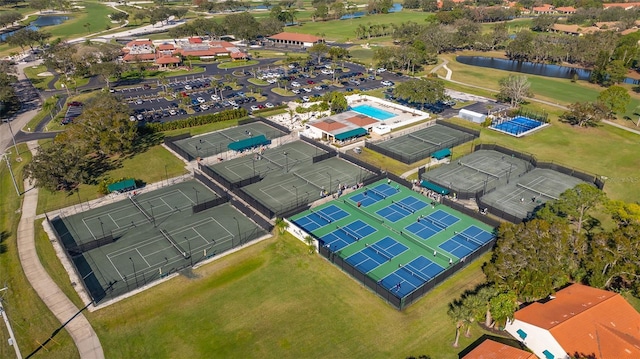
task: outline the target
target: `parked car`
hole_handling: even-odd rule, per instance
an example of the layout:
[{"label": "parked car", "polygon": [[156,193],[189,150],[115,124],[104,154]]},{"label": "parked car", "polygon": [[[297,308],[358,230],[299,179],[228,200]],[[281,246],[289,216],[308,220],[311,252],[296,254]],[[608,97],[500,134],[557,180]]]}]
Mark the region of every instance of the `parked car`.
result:
[{"label": "parked car", "polygon": [[197,102],[201,104],[205,102],[207,102],[203,99],[205,98],[199,97],[197,98]]},{"label": "parked car", "polygon": [[266,104],[265,102],[265,107],[268,108],[273,108],[274,106],[272,103],[268,102]]}]

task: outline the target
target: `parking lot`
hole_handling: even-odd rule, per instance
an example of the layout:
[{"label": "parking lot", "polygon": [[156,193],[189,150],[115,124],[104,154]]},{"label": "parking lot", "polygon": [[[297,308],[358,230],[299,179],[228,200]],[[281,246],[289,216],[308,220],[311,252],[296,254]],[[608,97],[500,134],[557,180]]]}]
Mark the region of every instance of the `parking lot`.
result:
[{"label": "parking lot", "polygon": [[[262,60],[260,64],[250,67],[239,68],[234,71],[218,69],[215,65],[207,65],[205,73],[172,79],[167,83],[163,84],[158,81],[130,87],[113,89],[131,108],[131,119],[143,122],[164,122],[188,117],[192,111],[195,115],[218,112],[227,108],[244,108],[251,112],[266,108],[271,108],[292,100],[310,101],[332,91],[348,91],[359,90],[363,91],[392,85],[401,78],[396,74],[385,71],[369,71],[361,65],[345,63],[342,72],[335,72],[329,64],[304,63],[300,64],[294,63],[287,66],[273,66],[273,60]],[[272,88],[286,88],[293,92],[295,96],[281,96],[271,91]],[[253,78],[264,81],[267,85],[263,86],[252,84],[248,80]],[[173,99],[169,100],[164,96],[160,96],[160,92],[170,93]],[[230,82],[235,82],[235,89],[230,86]],[[185,106],[190,107],[189,111],[184,110]],[[263,101],[256,100],[263,97]]]}]

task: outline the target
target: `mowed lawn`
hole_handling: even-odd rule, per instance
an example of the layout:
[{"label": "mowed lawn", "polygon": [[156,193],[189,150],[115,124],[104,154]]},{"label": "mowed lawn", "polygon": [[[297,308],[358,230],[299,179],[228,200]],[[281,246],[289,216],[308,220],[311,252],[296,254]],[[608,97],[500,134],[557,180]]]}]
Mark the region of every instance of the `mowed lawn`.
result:
[{"label": "mowed lawn", "polygon": [[278,238],[274,237],[218,260],[195,271],[196,279],[181,276],[109,307],[87,315],[97,331],[108,358],[195,358],[224,357],[247,358],[404,358],[410,355],[428,354],[433,358],[456,358],[457,353],[482,334],[479,327],[473,327],[471,339],[462,337],[460,349],[452,348],[455,326],[446,314],[448,303],[465,290],[485,280],[478,260],[403,312],[396,310],[319,255],[309,255],[304,244],[287,234]]},{"label": "mowed lawn", "polygon": [[[583,171],[607,177],[604,190],[610,198],[631,202],[640,200],[640,144],[639,135],[607,125],[595,128],[576,128],[553,119],[550,126],[526,137],[517,138],[484,128],[482,129],[480,140],[485,143],[496,143],[516,150],[535,154],[538,160],[556,162]],[[458,119],[453,122],[470,127],[469,122]]]},{"label": "mowed lawn", "polygon": [[[522,74],[528,77],[534,98],[565,106],[575,102],[595,101],[601,91],[607,89],[584,81],[572,82],[568,79],[561,79],[534,75]],[[519,75],[519,73],[487,68],[462,64],[455,60],[456,56],[463,55],[492,56],[474,51],[469,53],[459,53],[441,56],[449,60],[448,67],[453,71],[452,80],[496,90],[499,90],[499,85],[497,81],[510,75]],[[623,85],[628,89],[633,100],[628,104],[626,113],[620,115],[619,117],[627,116],[631,118],[638,118],[634,113],[634,109],[640,105],[640,96],[632,91],[630,85]],[[622,118],[619,122],[623,123]]]},{"label": "mowed lawn", "polygon": [[[403,11],[397,13],[370,15],[355,19],[306,22],[301,26],[294,26],[285,28],[287,32],[301,33],[315,35],[322,34],[329,41],[345,42],[358,40],[355,35],[355,29],[360,25],[368,26],[376,24],[399,24],[405,22],[411,21],[419,23],[424,23],[424,21],[430,13],[407,11]],[[375,43],[379,41],[375,38],[368,40],[361,40],[361,41]]]}]

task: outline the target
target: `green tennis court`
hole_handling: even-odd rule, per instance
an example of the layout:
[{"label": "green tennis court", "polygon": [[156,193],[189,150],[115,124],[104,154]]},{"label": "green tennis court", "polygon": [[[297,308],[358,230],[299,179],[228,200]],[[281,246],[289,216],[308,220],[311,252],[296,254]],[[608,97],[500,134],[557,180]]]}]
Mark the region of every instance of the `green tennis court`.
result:
[{"label": "green tennis court", "polygon": [[516,179],[526,173],[530,168],[529,162],[515,157],[509,156],[497,151],[489,150],[478,150],[453,162],[433,169],[426,172],[422,175],[422,179],[438,184],[455,192],[470,192],[487,191],[503,185]]},{"label": "green tennis court", "polygon": [[412,163],[428,157],[434,152],[446,148],[452,148],[465,142],[472,141],[475,137],[468,133],[438,124],[434,125],[380,142],[375,142],[372,149],[377,150],[376,147],[382,148],[381,152],[386,155],[387,151],[392,153],[391,158],[400,158],[406,163]]},{"label": "green tennis court", "polygon": [[411,302],[458,269],[468,260],[491,248],[495,239],[493,234],[494,228],[443,205],[433,202],[428,198],[395,183],[381,180],[343,197],[294,216],[290,219],[294,226],[318,239],[323,254],[343,269],[357,278],[368,277],[363,282],[374,291],[392,303],[406,303]]},{"label": "green tennis court", "polygon": [[71,216],[53,219],[51,223],[93,299],[97,302],[114,297],[143,286],[176,271],[262,236],[266,233],[227,202],[212,208],[194,213],[192,206],[218,198],[215,194],[199,182],[191,180],[146,193],[140,193],[131,197],[123,195],[121,201]]},{"label": "green tennis court", "polygon": [[252,123],[205,134],[176,141],[174,143],[195,158],[200,157],[208,157],[228,151],[228,145],[231,143],[262,135],[271,140],[285,135],[285,133],[262,122],[254,122]]}]

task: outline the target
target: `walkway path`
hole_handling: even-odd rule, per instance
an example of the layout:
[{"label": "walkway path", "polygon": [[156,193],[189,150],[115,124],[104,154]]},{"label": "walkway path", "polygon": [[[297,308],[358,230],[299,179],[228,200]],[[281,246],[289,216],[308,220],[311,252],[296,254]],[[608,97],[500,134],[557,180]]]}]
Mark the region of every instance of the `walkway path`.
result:
[{"label": "walkway path", "polygon": [[[104,354],[99,340],[91,325],[85,317],[79,310],[66,296],[52,279],[42,265],[38,257],[35,246],[35,239],[34,220],[36,216],[36,210],[38,199],[38,189],[34,187],[23,194],[22,216],[18,225],[17,239],[18,251],[21,264],[27,278],[40,297],[61,323],[66,324],[65,328],[75,343],[81,358],[96,359],[104,359]],[[36,141],[30,141],[27,145],[34,155],[38,145]],[[25,180],[25,189],[30,187],[29,181]]]},{"label": "walkway path", "polygon": [[451,80],[452,72],[447,66],[448,62],[449,62],[448,59],[443,59],[443,62],[439,64],[430,71],[430,73],[437,73],[437,72],[440,68],[444,68],[447,72],[444,79],[447,80]]}]

